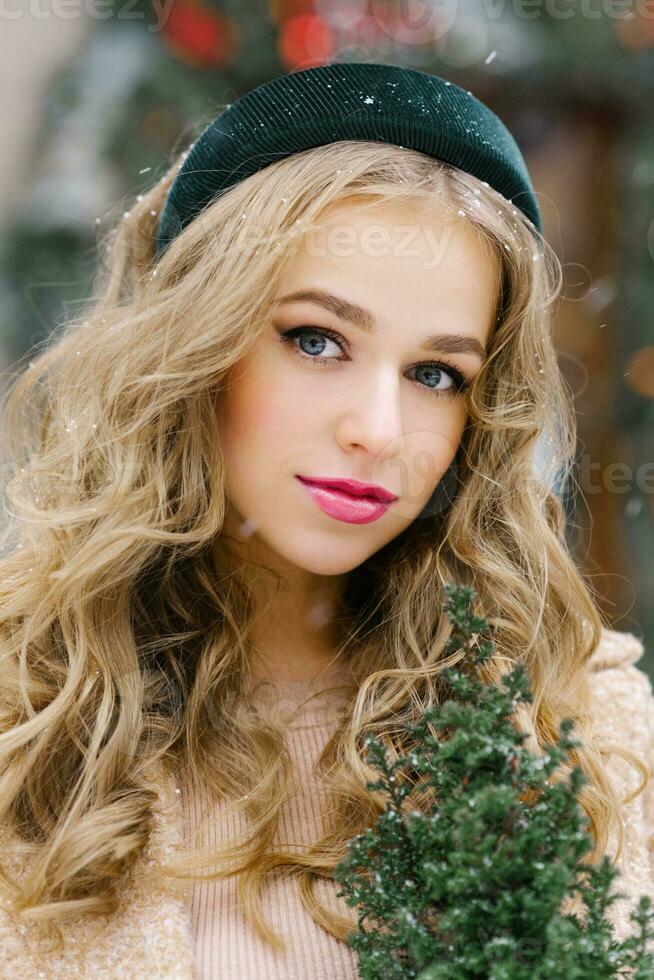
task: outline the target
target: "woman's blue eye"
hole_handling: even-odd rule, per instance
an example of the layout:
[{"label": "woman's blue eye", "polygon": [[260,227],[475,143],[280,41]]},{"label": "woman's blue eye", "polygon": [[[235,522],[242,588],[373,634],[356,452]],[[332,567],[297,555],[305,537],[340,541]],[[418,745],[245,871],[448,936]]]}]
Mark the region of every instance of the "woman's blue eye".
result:
[{"label": "woman's blue eye", "polygon": [[[344,346],[338,335],[324,328],[301,326],[280,333],[280,338],[296,355],[306,360],[318,363],[332,363],[340,359],[336,356],[322,356],[321,352],[325,347],[325,343],[331,341],[343,352]],[[448,374],[454,383],[447,389],[438,389],[431,385],[418,381],[421,386],[426,388],[438,397],[452,397],[467,390],[471,383],[454,367],[446,362],[424,361],[410,369],[420,372],[423,378],[435,377],[437,384],[443,374]],[[296,344],[297,339],[303,343],[303,351]]]}]

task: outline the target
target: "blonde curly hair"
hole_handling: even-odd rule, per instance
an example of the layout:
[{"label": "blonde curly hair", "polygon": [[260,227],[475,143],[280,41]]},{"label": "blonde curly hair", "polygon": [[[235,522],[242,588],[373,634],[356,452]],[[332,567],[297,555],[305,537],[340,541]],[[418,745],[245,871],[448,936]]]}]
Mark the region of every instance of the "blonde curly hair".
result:
[{"label": "blonde curly hair", "polygon": [[[439,673],[454,660],[442,653],[452,629],[442,611],[442,582],[471,585],[492,628],[496,650],[487,675],[497,681],[516,661],[527,665],[535,699],[519,721],[530,733],[533,750],[556,741],[561,718],[572,717],[584,742],[571,759],[588,777],[581,798],[600,855],[615,821],[623,838],[619,805],[604,769],[608,753],[626,751],[591,737],[586,664],[601,637],[601,613],[565,544],[563,508],[552,488],[556,474],[570,475],[575,449],[575,411],[557,363],[548,320],[562,283],[559,260],[521,212],[484,182],[418,152],[365,141],[341,141],[283,158],[242,181],[214,201],[153,261],[158,216],[183,154],[102,239],[97,294],[12,381],[2,412],[12,460],[6,476],[7,512],[0,576],[0,823],[12,828],[31,848],[31,874],[20,884],[4,869],[2,887],[12,896],[14,909],[44,922],[82,911],[100,913],[115,910],[117,885],[149,841],[153,797],[143,777],[155,763],[220,797],[241,801],[251,821],[248,836],[211,859],[217,870],[197,875],[209,862],[203,853],[182,853],[160,873],[179,882],[237,874],[245,910],[260,935],[281,950],[285,946],[260,915],[260,889],[268,873],[297,876],[306,909],[330,933],[343,939],[352,926],[315,902],[312,886],[346,855],[348,839],[373,823],[385,803],[365,786],[376,774],[364,763],[366,736],[380,736],[392,758],[411,749],[404,725],[440,699]],[[470,421],[461,444],[460,485],[451,507],[414,523],[349,574],[342,607],[343,647],[355,679],[343,717],[318,762],[328,791],[323,837],[304,853],[271,851],[269,846],[293,770],[282,735],[272,723],[240,710],[247,689],[253,600],[249,566],[225,580],[216,574],[213,551],[225,518],[224,466],[216,431],[215,402],[227,373],[253,346],[272,302],[292,245],[332,204],[406,201],[427,207],[437,195],[483,234],[502,273],[488,358],[466,396]],[[550,467],[536,475],[533,452],[544,437],[550,449]],[[416,786],[410,806],[429,806],[429,794]]]}]

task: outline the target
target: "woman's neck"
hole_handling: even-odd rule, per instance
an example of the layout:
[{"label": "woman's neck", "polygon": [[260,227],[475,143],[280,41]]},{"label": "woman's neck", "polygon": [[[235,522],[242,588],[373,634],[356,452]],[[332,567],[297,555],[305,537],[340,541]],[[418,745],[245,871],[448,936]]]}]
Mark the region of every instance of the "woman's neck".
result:
[{"label": "woman's neck", "polygon": [[221,573],[235,571],[247,579],[255,611],[248,638],[251,654],[251,667],[253,674],[273,680],[311,680],[338,662],[338,651],[343,635],[343,626],[339,619],[341,596],[346,580],[346,575],[321,575],[282,561],[256,535],[247,542],[230,540],[231,547],[224,549],[217,544],[215,555],[216,570]]}]

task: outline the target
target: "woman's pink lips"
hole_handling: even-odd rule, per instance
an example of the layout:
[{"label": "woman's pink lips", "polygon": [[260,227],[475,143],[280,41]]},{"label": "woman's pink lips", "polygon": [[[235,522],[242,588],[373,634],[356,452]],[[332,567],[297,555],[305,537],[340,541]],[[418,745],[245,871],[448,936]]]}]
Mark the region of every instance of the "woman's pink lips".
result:
[{"label": "woman's pink lips", "polygon": [[328,486],[310,483],[298,477],[324,513],[340,521],[358,524],[364,524],[376,520],[384,514],[388,508],[389,504],[363,497],[357,497],[343,491]]}]

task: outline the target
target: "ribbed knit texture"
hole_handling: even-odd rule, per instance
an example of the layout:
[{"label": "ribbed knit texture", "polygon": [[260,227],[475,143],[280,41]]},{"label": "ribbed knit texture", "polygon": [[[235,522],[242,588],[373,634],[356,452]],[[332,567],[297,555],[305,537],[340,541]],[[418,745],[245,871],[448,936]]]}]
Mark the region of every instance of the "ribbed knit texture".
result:
[{"label": "ribbed knit texture", "polygon": [[[260,938],[243,915],[238,900],[235,877],[209,882],[194,883],[190,897],[190,912],[198,980],[348,980],[357,978],[355,951],[316,924],[301,902],[296,881],[277,879],[264,889],[262,905],[266,922],[287,941],[288,953],[280,953]],[[295,769],[294,785],[283,805],[273,846],[298,851],[319,839],[321,833],[320,814],[326,795],[314,768],[323,748],[338,722],[344,698],[341,692],[325,690],[345,679],[345,672],[340,667],[324,672],[317,681],[270,681],[251,690],[249,700],[261,715],[281,724]],[[216,847],[247,827],[245,816],[221,803],[208,809],[206,819],[202,819],[206,801],[182,792],[185,832],[198,831],[198,845]],[[350,917],[354,931],[357,917],[343,898],[335,898],[339,885],[321,879],[314,890],[317,897],[340,915]],[[302,704],[308,696],[321,691],[318,697]]]},{"label": "ribbed knit texture", "polygon": [[470,92],[434,74],[395,65],[351,62],[322,65],[275,78],[242,95],[206,127],[186,152],[186,157],[169,190],[159,224],[155,252],[158,257],[168,245],[219,193],[277,160],[298,151],[343,140],[370,140],[414,149],[448,163],[483,180],[522,210],[540,231],[541,216],[525,161],[513,136],[496,114]]}]

